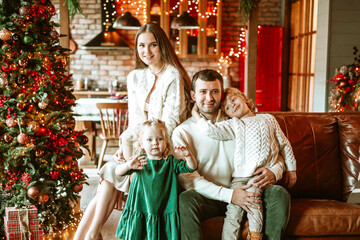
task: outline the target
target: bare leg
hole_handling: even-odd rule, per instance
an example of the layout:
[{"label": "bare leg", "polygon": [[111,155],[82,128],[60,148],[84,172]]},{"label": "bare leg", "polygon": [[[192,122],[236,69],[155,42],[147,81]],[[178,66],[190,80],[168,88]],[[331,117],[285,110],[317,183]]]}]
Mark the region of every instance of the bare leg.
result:
[{"label": "bare leg", "polygon": [[114,208],[116,202],[117,202],[120,192],[114,188],[114,187],[109,181],[103,180],[99,186],[99,190],[97,194],[96,206],[94,210],[94,214],[92,218],[91,224],[88,230],[84,239],[87,240],[96,240],[101,239],[101,230]]},{"label": "bare leg", "polygon": [[86,209],[78,226],[74,237],[73,240],[81,240],[85,239],[85,236],[88,231],[89,228],[93,219],[96,207],[97,198],[97,194],[90,202]]}]

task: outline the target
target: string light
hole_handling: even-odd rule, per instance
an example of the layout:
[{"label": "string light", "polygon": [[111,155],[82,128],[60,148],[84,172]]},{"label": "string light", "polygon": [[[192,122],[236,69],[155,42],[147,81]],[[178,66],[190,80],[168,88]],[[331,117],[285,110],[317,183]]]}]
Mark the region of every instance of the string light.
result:
[{"label": "string light", "polygon": [[220,57],[218,61],[218,68],[219,68],[218,72],[220,73],[224,65],[225,67],[231,65],[234,57],[239,58],[241,55],[241,57],[245,57],[247,56],[246,43],[246,32],[245,28],[241,28],[240,31],[238,43],[237,47],[238,49],[237,53],[236,51],[235,53],[234,48],[231,48],[229,53],[225,56],[223,56],[223,53]]}]

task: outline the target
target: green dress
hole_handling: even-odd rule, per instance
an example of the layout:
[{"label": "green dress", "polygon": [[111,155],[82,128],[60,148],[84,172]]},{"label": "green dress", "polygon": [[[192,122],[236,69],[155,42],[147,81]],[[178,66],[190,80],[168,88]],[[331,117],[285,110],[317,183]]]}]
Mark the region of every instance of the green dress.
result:
[{"label": "green dress", "polygon": [[127,240],[158,240],[167,239],[175,240],[180,239],[180,224],[178,210],[178,198],[180,191],[180,187],[176,176],[180,173],[192,172],[195,171],[188,167],[184,160],[177,159],[170,155],[167,159],[155,160],[148,159],[147,163],[142,170],[133,170],[126,173],[129,174],[134,172],[134,176],[131,182],[129,193],[125,207],[122,213],[120,221],[117,228],[116,237]]}]

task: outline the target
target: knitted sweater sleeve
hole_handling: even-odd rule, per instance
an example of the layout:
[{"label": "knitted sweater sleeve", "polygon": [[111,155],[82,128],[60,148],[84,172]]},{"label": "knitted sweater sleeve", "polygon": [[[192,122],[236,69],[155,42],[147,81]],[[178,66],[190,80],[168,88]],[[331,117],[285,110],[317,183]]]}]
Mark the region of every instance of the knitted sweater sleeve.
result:
[{"label": "knitted sweater sleeve", "polygon": [[209,120],[207,120],[203,118],[201,118],[197,123],[197,125],[200,131],[206,135],[214,139],[222,141],[225,140],[233,140],[236,138],[234,128],[235,119],[231,119],[224,121],[213,123]]},{"label": "knitted sweater sleeve", "polygon": [[184,112],[186,107],[186,103],[184,90],[184,86],[181,80],[180,81],[180,76],[178,71],[174,71],[171,76],[173,78],[171,82],[168,86],[163,93],[163,100],[164,98],[162,113],[162,120],[164,121],[168,131],[170,137],[174,128],[181,123],[181,116]]},{"label": "knitted sweater sleeve", "polygon": [[280,153],[281,155],[284,159],[287,171],[296,171],[296,161],[291,145],[289,141],[281,129],[278,123],[275,118],[271,115],[271,122],[274,124],[275,128],[275,132],[277,140],[278,140]]},{"label": "knitted sweater sleeve", "polygon": [[137,93],[137,87],[135,73],[133,70],[132,72],[130,72],[127,78],[128,103],[129,118],[128,121],[129,124],[127,129],[122,133],[121,138],[124,141],[135,141],[137,132],[140,126],[144,120],[142,116],[143,116],[142,112],[137,100],[136,101]]}]

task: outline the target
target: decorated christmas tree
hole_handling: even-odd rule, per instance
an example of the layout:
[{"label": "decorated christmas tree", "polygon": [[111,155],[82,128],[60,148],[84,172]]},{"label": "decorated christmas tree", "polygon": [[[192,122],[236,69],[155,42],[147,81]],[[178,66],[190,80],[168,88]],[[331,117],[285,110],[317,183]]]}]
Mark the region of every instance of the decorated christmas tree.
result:
[{"label": "decorated christmas tree", "polygon": [[336,74],[334,78],[330,80],[334,84],[330,87],[329,100],[329,105],[332,111],[338,112],[351,111],[360,111],[360,55],[358,55],[358,51],[357,46],[353,48],[354,61],[352,64],[344,65],[338,70],[336,70]]},{"label": "decorated christmas tree", "polygon": [[1,180],[0,191],[1,205],[0,226],[3,227],[4,207],[19,205],[33,205],[37,207],[41,226],[45,233],[61,231],[73,222],[73,202],[76,201],[86,177],[76,160],[83,156],[81,146],[86,147],[87,138],[82,131],[74,131],[75,121],[72,112],[75,99],[71,89],[73,82],[66,69],[68,62],[68,50],[61,47],[59,43],[59,34],[55,29],[59,26],[50,19],[56,14],[55,8],[49,0],[0,0],[0,174]]}]

